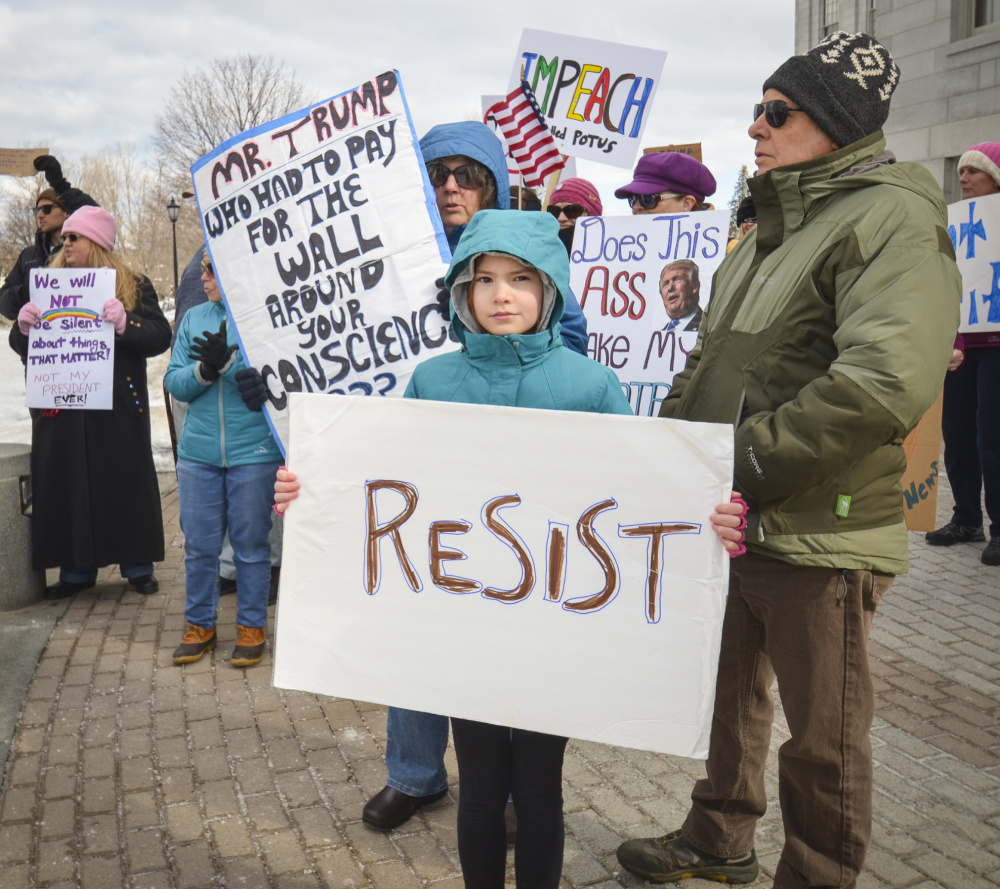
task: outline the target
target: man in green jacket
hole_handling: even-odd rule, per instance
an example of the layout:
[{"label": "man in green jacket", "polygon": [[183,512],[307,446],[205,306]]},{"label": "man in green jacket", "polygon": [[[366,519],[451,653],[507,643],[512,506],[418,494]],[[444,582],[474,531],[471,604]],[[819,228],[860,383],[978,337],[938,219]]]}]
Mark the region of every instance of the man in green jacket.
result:
[{"label": "man in green jacket", "polygon": [[766,82],[748,134],[756,140],[757,176],[749,182],[759,224],[732,252],[717,273],[697,344],[661,408],[661,416],[735,425],[735,486],[748,500],[747,554],[732,563],[706,778],[694,785],[691,810],[681,828],[663,837],[628,841],[618,849],[618,859],[631,873],[659,883],[693,876],[737,883],[753,882],[759,869],[753,847],[755,823],[766,809],[764,778],[773,714],[770,687],[776,677],[791,736],[779,751],[779,792],[786,842],[775,872],[774,887],[855,887],[871,832],[873,691],[867,655],[869,629],[878,600],[909,564],[900,477],[906,465],[902,442],[940,392],[957,327],[961,285],[946,227],[946,209],[940,189],[922,165],[894,162],[881,131],[900,72],[887,49],[867,35],[838,32],[804,55],[790,58]]}]

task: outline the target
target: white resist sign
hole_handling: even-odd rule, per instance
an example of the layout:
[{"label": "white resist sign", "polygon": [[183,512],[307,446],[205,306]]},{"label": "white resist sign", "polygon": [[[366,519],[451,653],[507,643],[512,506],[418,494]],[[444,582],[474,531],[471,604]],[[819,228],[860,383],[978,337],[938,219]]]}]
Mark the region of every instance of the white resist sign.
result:
[{"label": "white resist sign", "polygon": [[288,510],[276,634],[274,685],[702,759],[707,754],[729,561],[708,520],[715,504],[729,500],[732,474],[732,427],[675,421],[397,399],[333,399],[302,395],[292,397],[289,465],[301,481],[301,494]]},{"label": "white resist sign", "polygon": [[26,373],[27,407],[42,409],[71,409],[112,410],[113,404],[114,326],[101,318],[104,303],[115,296],[116,272],[110,269],[44,269],[31,269],[29,281],[30,300],[42,311],[42,321],[30,331]]}]

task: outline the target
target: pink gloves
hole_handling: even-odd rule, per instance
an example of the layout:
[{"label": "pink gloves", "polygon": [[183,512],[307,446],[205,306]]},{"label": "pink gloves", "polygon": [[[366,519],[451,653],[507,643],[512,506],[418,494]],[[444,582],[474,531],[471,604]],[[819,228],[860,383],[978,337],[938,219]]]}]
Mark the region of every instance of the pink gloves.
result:
[{"label": "pink gloves", "polygon": [[28,336],[30,329],[40,322],[42,318],[42,313],[39,307],[35,303],[27,302],[20,310],[17,317],[17,324],[22,335]]},{"label": "pink gloves", "polygon": [[116,298],[111,298],[104,303],[102,314],[103,319],[113,324],[116,335],[120,336],[124,333],[126,325],[126,311],[122,303]]}]

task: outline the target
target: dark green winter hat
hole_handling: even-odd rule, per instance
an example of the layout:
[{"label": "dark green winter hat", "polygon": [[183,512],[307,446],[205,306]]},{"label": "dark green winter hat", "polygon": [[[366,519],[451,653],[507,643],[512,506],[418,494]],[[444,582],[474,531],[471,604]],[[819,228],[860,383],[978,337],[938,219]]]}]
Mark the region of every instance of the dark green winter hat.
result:
[{"label": "dark green winter hat", "polygon": [[887,119],[891,95],[899,81],[900,71],[888,49],[866,33],[851,34],[838,30],[805,54],[790,57],[763,83],[763,91],[770,89],[778,90],[794,102],[840,147],[851,144],[881,129]]}]

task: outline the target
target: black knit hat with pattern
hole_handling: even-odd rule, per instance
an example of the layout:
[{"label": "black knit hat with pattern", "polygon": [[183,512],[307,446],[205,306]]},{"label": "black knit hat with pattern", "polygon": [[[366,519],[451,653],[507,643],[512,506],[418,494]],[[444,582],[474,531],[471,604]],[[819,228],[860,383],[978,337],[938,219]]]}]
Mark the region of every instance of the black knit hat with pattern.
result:
[{"label": "black knit hat with pattern", "polygon": [[838,31],[804,54],[790,57],[763,83],[763,92],[773,88],[784,94],[809,116],[839,147],[844,147],[881,129],[887,119],[891,95],[899,81],[900,71],[888,49],[867,34]]}]

